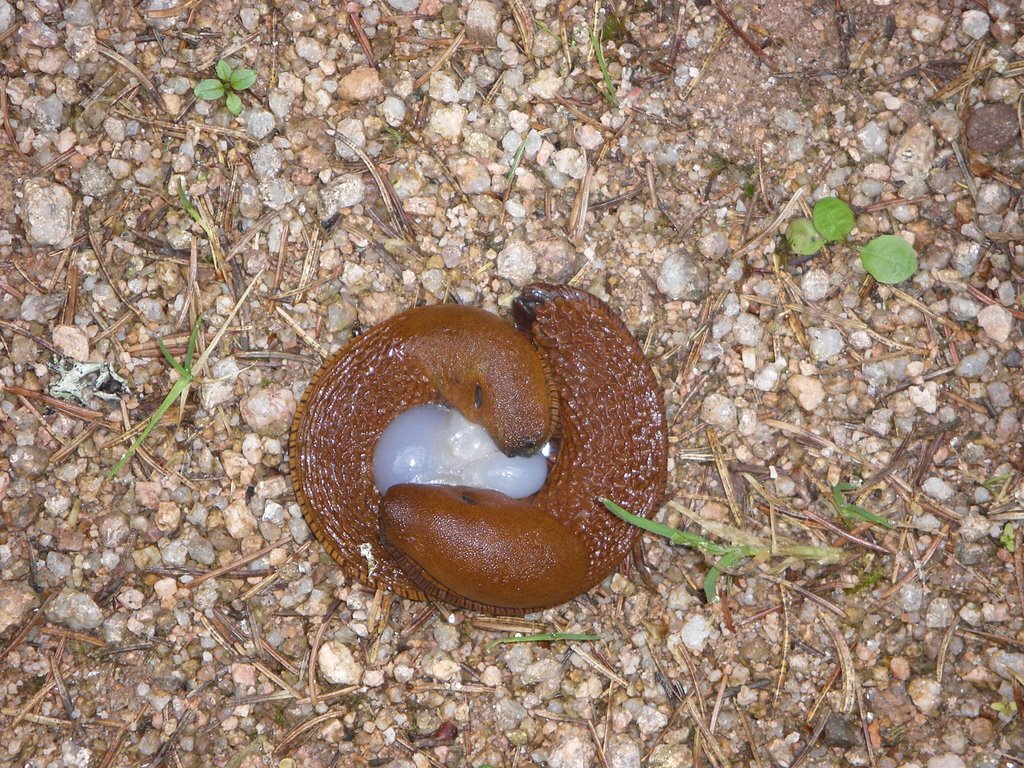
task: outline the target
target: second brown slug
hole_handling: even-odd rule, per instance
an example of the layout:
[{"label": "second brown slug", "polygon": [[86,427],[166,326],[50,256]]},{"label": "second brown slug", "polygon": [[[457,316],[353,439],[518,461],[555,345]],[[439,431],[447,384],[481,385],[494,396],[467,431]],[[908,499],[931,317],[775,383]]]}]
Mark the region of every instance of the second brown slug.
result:
[{"label": "second brown slug", "polygon": [[[431,596],[453,605],[496,614],[517,615],[561,604],[591,589],[623,563],[640,531],[610,514],[599,501],[604,496],[647,518],[653,514],[666,488],[667,438],[662,394],[651,369],[632,334],[609,307],[591,294],[569,287],[534,284],[513,302],[513,325],[484,310],[452,305],[427,306],[403,312],[354,339],[317,372],[302,398],[292,426],[290,449],[291,474],[298,502],[316,537],[352,577],[416,600]],[[551,440],[548,477],[540,491],[524,499],[512,499],[498,492],[455,486],[398,484],[381,495],[375,486],[372,459],[378,439],[395,416],[425,402],[448,405],[484,427],[505,454],[530,454]]]}]

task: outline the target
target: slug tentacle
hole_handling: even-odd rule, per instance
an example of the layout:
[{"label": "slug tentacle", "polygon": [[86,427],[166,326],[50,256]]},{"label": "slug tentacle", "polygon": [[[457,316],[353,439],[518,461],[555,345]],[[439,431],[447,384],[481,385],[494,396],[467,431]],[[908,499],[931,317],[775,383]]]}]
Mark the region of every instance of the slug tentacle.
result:
[{"label": "slug tentacle", "polygon": [[[665,490],[667,455],[666,425],[660,388],[634,337],[608,306],[589,294],[568,286],[528,285],[513,306],[514,326],[483,310],[446,305],[414,309],[383,322],[349,344],[316,374],[301,402],[291,433],[291,467],[297,498],[316,536],[352,576],[418,600],[427,594],[452,604],[498,614],[517,614],[558,605],[591,588],[618,567],[637,540],[640,531],[606,512],[599,498],[610,497],[641,515],[651,517]],[[448,404],[485,428],[506,454],[529,454],[550,440],[553,450],[547,481],[538,494],[516,501],[495,492],[451,486],[394,485],[382,498],[375,488],[370,464],[377,439],[393,418],[413,406],[428,402]]]}]

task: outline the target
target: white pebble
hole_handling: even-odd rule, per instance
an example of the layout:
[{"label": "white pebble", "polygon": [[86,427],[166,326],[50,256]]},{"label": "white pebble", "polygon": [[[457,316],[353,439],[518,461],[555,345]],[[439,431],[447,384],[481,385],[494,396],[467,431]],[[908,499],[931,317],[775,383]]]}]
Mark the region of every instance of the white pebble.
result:
[{"label": "white pebble", "polygon": [[352,685],[359,682],[363,672],[363,666],[357,662],[348,646],[336,639],[331,639],[321,645],[317,656],[318,668],[321,675],[327,682],[337,685]]}]

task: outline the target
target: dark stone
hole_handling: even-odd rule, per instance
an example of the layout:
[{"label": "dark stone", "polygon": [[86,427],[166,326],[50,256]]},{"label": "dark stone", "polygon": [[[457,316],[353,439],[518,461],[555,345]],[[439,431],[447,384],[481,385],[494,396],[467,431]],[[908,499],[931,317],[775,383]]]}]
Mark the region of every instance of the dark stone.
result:
[{"label": "dark stone", "polygon": [[983,104],[974,108],[969,115],[966,133],[968,145],[972,150],[985,154],[995,154],[1011,147],[1018,138],[1020,130],[1016,110],[1013,106],[1001,103]]},{"label": "dark stone", "polygon": [[837,713],[833,713],[826,723],[823,735],[825,744],[846,749],[854,747],[863,742],[858,728],[848,719]]}]

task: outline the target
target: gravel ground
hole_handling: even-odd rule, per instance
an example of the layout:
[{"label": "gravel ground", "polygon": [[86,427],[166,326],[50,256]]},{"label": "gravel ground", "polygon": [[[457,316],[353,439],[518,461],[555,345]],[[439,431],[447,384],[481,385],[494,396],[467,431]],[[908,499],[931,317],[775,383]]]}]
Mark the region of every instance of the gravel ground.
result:
[{"label": "gravel ground", "polygon": [[[1022,6],[1001,0],[766,0],[760,4],[545,0],[180,1],[0,0],[0,382],[0,510],[0,766],[548,766],[555,768],[716,765],[921,767],[1024,765],[1024,563],[1022,478],[1024,231],[1021,222]],[[320,361],[357,331],[416,303],[455,300],[500,310],[531,280],[572,281],[613,303],[644,343],[666,393],[672,444],[667,522],[725,544],[813,545],[801,558],[768,555],[735,565],[721,604],[708,605],[701,588],[711,557],[648,539],[652,588],[620,574],[570,605],[512,622],[395,599],[346,581],[310,537],[287,480],[286,434],[296,401]],[[865,274],[852,245],[830,246],[812,259],[788,255],[780,231],[815,199],[832,194],[856,208],[855,245],[886,232],[911,240],[920,257],[917,273],[899,286],[880,286]],[[146,423],[179,378],[156,344],[181,357],[197,316],[203,358],[183,411],[171,408],[131,462],[107,479],[125,448],[124,429]],[[191,92],[221,58],[257,73],[238,117]],[[863,482],[847,499],[896,523],[891,530],[841,519],[832,487]],[[528,631],[596,632],[599,642],[489,645],[493,639]],[[603,75],[589,35],[596,29],[607,65]]]}]

